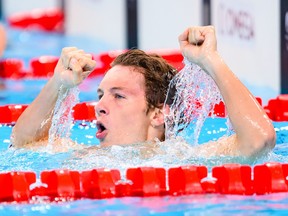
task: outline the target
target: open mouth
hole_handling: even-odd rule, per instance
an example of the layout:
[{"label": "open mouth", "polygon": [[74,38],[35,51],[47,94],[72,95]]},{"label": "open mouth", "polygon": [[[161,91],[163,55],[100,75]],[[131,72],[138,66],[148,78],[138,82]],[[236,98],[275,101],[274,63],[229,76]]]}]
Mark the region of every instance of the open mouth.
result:
[{"label": "open mouth", "polygon": [[106,131],[106,128],[103,124],[99,122],[99,123],[96,124],[96,126],[98,130],[99,133],[100,131],[100,133],[104,131],[105,129]]},{"label": "open mouth", "polygon": [[103,123],[99,122],[97,122],[96,125],[97,129],[96,138],[101,139],[99,140],[103,140],[106,136],[107,134],[107,130]]}]

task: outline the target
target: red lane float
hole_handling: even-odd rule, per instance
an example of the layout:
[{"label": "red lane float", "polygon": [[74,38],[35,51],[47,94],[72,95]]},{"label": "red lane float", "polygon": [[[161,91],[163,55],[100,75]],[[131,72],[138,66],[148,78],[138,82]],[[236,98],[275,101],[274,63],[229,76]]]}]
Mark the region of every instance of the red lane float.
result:
[{"label": "red lane float", "polygon": [[35,30],[48,31],[63,32],[64,22],[64,14],[62,10],[57,8],[53,8],[49,9],[37,9],[27,12],[18,13],[10,15],[7,19],[7,23],[12,27],[24,29]]},{"label": "red lane float", "polygon": [[270,99],[267,106],[264,106],[264,108],[269,117],[274,121],[288,121],[288,94],[281,94],[274,99]]},{"label": "red lane float", "polygon": [[167,49],[163,50],[152,50],[148,51],[148,53],[153,54],[157,54],[164,58],[167,62],[171,64],[176,70],[180,71],[184,66],[183,59],[184,59],[182,54],[180,50],[176,49],[174,50]]},{"label": "red lane float", "polygon": [[115,183],[116,195],[116,197],[119,197],[132,196],[132,184],[131,182],[127,182],[119,181]]},{"label": "red lane float", "polygon": [[172,195],[185,195],[189,194],[206,193],[203,189],[201,184],[201,180],[207,176],[208,171],[207,167],[203,166],[196,166],[190,165],[192,166],[182,166],[174,168],[170,168],[168,171],[169,187],[169,194]]},{"label": "red lane float", "polygon": [[[79,120],[90,121],[96,120],[95,106],[98,102],[83,102],[77,104],[73,107],[72,116],[75,121]],[[28,105],[3,105],[5,106],[0,106],[0,114],[1,112],[0,119],[0,124],[4,124],[15,123],[24,110],[26,109]],[[214,111],[214,116],[221,117],[226,117],[225,108],[224,104],[222,101],[220,104],[216,104]]]},{"label": "red lane float", "polygon": [[107,169],[101,168],[103,169],[95,169],[81,172],[81,189],[82,195],[83,197],[92,198],[106,198],[115,197],[117,193],[116,189],[116,185],[115,183],[120,180],[120,171],[113,169],[114,170]]},{"label": "red lane float", "polygon": [[256,194],[264,194],[278,192],[287,192],[288,190],[287,180],[288,172],[288,164],[283,164],[274,162],[271,162],[260,165],[256,165],[254,168],[254,190]]},{"label": "red lane float", "polygon": [[134,196],[155,196],[164,195],[167,193],[166,186],[166,172],[164,168],[145,167],[142,167],[138,168],[131,168],[127,169],[126,178],[134,183],[132,184],[131,189],[131,194]]},{"label": "red lane float", "polygon": [[96,103],[97,102],[91,102],[87,103],[82,103],[76,104],[73,108],[73,116],[74,120],[79,120],[92,121],[96,119],[95,107]]},{"label": "red lane float", "polygon": [[24,66],[24,61],[20,59],[12,58],[6,58],[8,59],[4,59],[0,60],[0,78],[10,78],[17,79],[25,77]]},{"label": "red lane float", "polygon": [[[41,56],[33,58],[29,61],[30,68],[24,70],[24,61],[20,59],[13,59],[13,58],[1,60],[0,63],[0,78],[10,78],[14,79],[27,78],[37,78],[41,77],[46,78],[50,77],[53,73],[59,57],[53,56]],[[113,51],[105,52],[97,54],[93,54],[92,57],[97,63],[95,68],[88,77],[103,76],[107,70],[109,70],[112,62],[118,55],[123,53],[127,50],[117,50]],[[157,53],[165,59],[178,70],[181,70],[184,66],[182,53],[178,50],[154,50],[147,53]]]},{"label": "red lane float", "polygon": [[16,201],[18,202],[23,201],[27,201],[31,198],[30,195],[30,191],[29,186],[36,181],[36,174],[33,172],[9,172],[5,173],[0,173],[0,201]]},{"label": "red lane float", "polygon": [[288,170],[288,164],[271,162],[251,167],[247,165],[233,164],[226,164],[212,168],[212,178],[207,177],[208,173],[208,168],[204,166],[189,165],[169,168],[144,167],[128,168],[126,171],[126,180],[121,179],[120,171],[116,169],[109,169],[101,168],[82,171],[66,170],[58,170],[42,171],[40,174],[40,181],[35,187],[36,181],[36,174],[33,172],[10,172],[0,173],[0,202],[28,202],[35,197],[47,197],[50,201],[67,200],[73,200],[83,198],[100,199],[116,197],[135,196],[160,196],[167,195],[174,196],[194,194],[216,193],[217,194],[260,195],[288,191],[288,184],[287,180]]},{"label": "red lane float", "polygon": [[[213,112],[213,115],[217,117],[226,117],[226,110],[225,105],[223,101],[219,101],[221,102],[219,104],[215,104]],[[211,114],[210,115],[211,117]]]},{"label": "red lane float", "polygon": [[220,193],[225,194],[233,194],[248,195],[252,195],[253,193],[253,186],[251,176],[251,168],[252,167],[243,165],[237,164],[226,164],[226,165],[215,167],[212,168],[212,173],[213,177],[217,179],[217,184],[216,182],[217,188],[218,188]]},{"label": "red lane float", "polygon": [[[267,114],[271,119],[273,121],[288,121],[288,94],[279,95],[276,99],[269,100],[268,105],[263,107]],[[96,120],[95,110],[95,106],[98,102],[83,102],[76,104],[73,108],[73,113],[72,113],[74,120],[78,120],[91,121]],[[15,123],[24,110],[26,109],[28,105],[5,105],[0,107],[0,124],[6,124]],[[219,117],[226,117],[226,109],[224,104],[225,103],[221,102],[215,105],[213,112],[214,116]],[[260,97],[256,98],[260,105],[262,100]]]},{"label": "red lane float", "polygon": [[46,187],[42,187],[42,189],[46,194],[46,195],[55,199],[56,198],[77,198],[81,197],[80,186],[80,175],[78,171],[66,170],[54,170],[50,171],[43,171],[40,176],[41,178],[41,182],[47,185],[47,189]]},{"label": "red lane float", "polygon": [[0,124],[8,124],[15,123],[18,119],[19,117],[24,111],[27,107],[29,105],[8,105],[4,106],[0,106]]},{"label": "red lane float", "polygon": [[54,72],[54,68],[55,68],[59,59],[58,57],[54,56],[42,56],[40,57],[31,59],[30,64],[31,70],[32,68],[32,72],[31,76],[36,78],[39,77],[50,77],[52,76]]}]

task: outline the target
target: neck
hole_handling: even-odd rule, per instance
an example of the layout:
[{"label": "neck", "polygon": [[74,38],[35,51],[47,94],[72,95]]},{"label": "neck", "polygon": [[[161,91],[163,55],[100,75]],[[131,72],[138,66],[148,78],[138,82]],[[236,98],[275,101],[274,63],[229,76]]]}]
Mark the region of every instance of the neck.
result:
[{"label": "neck", "polygon": [[163,125],[159,126],[153,127],[152,126],[148,129],[147,140],[148,141],[155,141],[155,139],[157,139],[161,141],[164,141],[165,139],[165,130]]}]

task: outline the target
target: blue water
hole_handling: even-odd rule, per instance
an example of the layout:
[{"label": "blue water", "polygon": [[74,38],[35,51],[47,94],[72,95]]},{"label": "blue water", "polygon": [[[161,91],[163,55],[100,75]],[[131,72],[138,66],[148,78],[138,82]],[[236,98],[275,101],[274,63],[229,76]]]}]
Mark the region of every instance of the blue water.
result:
[{"label": "blue water", "polygon": [[253,196],[249,197],[225,195],[196,195],[176,197],[150,197],[146,198],[132,197],[134,198],[129,197],[95,201],[87,199],[73,202],[52,204],[38,204],[22,205],[20,208],[19,205],[12,205],[0,206],[0,214],[4,216],[17,215],[89,215],[115,215],[119,216],[146,215],[215,215],[245,215],[249,216],[260,215],[287,215],[287,194],[281,193],[277,194],[274,194],[262,196]]},{"label": "blue water", "polygon": [[[244,214],[251,215],[259,214],[264,215],[279,215],[288,213],[288,193],[276,193],[278,194],[245,196],[227,195],[214,194],[182,196],[148,197],[144,198],[138,197],[115,198],[102,200],[84,199],[75,201],[55,203],[29,203],[31,204],[0,203],[0,215],[61,215],[65,214],[74,215],[176,215],[228,215],[233,214],[240,215]],[[60,153],[52,153],[23,150],[15,150],[7,149],[9,142],[9,137],[12,127],[10,126],[1,126],[0,131],[1,136],[0,143],[0,155],[1,159],[0,166],[0,171],[23,170],[30,170],[35,171],[38,177],[41,171],[46,170],[71,167],[71,163],[78,163],[78,170],[94,168],[96,167],[90,167],[84,157],[82,163],[79,158],[75,158],[75,154],[78,150],[71,151]],[[274,159],[287,163],[288,131],[288,122],[273,122],[277,133],[277,144],[274,150]],[[94,135],[96,131],[92,122],[76,122],[72,130],[73,134],[72,139],[76,139],[79,143],[83,142],[90,146],[98,145]],[[220,137],[224,132],[220,129],[225,127],[226,119],[213,119],[209,118],[205,124],[200,137],[200,143],[210,139]],[[224,163],[223,159],[206,161],[208,167]],[[93,165],[93,158],[89,158]]]},{"label": "blue water", "polygon": [[[288,215],[288,193],[278,193],[261,196],[244,196],[211,194],[201,195],[153,197],[133,197],[117,198],[101,200],[83,199],[75,201],[55,203],[0,203],[0,215],[97,215],[233,215]],[[46,170],[71,167],[81,169],[91,168],[88,164],[97,164],[97,155],[90,154],[85,147],[97,146],[98,142],[95,136],[95,124],[90,122],[74,122],[71,138],[77,142],[82,149],[50,153],[46,151],[32,150],[18,150],[8,149],[10,142],[9,138],[13,126],[0,125],[0,171],[29,170],[36,172],[38,176],[41,171]],[[70,45],[77,46],[91,52],[99,52],[114,49],[110,45],[96,40],[77,38],[69,38],[63,35],[9,30],[10,41],[4,57],[18,57],[24,59],[27,67],[30,58],[41,55],[59,55],[63,46]],[[0,91],[0,105],[13,104],[29,104],[37,95],[47,80],[4,80],[6,88]],[[273,122],[277,135],[277,143],[272,156],[263,160],[287,162],[288,152],[288,122]],[[217,138],[226,133],[226,119],[217,118],[215,119],[209,118],[205,123],[199,138],[199,144]],[[80,87],[80,101],[95,101],[96,97],[95,92],[100,79],[96,78],[85,81]],[[194,161],[210,167],[227,162],[233,162],[233,158],[222,158],[207,160],[197,157]],[[120,149],[113,149],[114,157],[118,160],[124,159],[117,154]],[[175,158],[176,165],[189,161]],[[268,95],[254,88],[254,92],[260,92],[257,96]],[[106,166],[111,166],[108,160]],[[263,159],[255,162],[262,163]],[[156,163],[153,159],[150,163]],[[125,163],[122,168],[130,162]]]},{"label": "blue water", "polygon": [[97,38],[92,38],[88,36],[87,37],[74,35],[74,36],[61,34],[59,33],[48,33],[36,31],[26,31],[10,28],[6,26],[8,40],[7,49],[5,50],[3,58],[19,58],[24,60],[26,67],[29,67],[29,63],[30,59],[44,55],[60,56],[63,47],[71,46],[75,46],[86,51],[86,52],[95,54],[109,50],[113,50],[114,49],[113,45],[109,44],[106,42]]},{"label": "blue water", "polygon": [[[0,89],[0,106],[11,104],[28,104],[32,102],[39,93],[47,81],[47,79],[39,79],[37,80],[33,79],[17,80],[8,79],[0,81],[5,87],[2,89]],[[101,77],[94,77],[96,78],[86,80],[79,86],[80,92],[79,98],[81,102],[95,101],[97,97],[96,98],[97,87],[100,81]]]}]

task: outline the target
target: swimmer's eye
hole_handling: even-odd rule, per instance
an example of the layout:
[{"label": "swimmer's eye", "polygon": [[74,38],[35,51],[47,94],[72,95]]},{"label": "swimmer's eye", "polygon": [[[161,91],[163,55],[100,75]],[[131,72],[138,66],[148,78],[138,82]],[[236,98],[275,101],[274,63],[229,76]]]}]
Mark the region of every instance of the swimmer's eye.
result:
[{"label": "swimmer's eye", "polygon": [[114,94],[114,98],[119,99],[124,99],[125,97],[119,94]]},{"label": "swimmer's eye", "polygon": [[98,95],[98,100],[100,100],[103,96],[104,95]]}]

